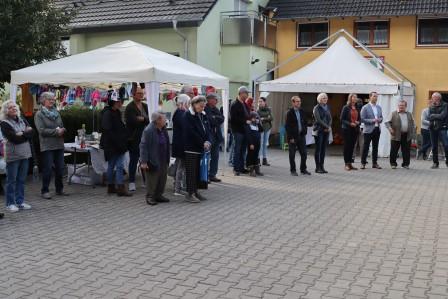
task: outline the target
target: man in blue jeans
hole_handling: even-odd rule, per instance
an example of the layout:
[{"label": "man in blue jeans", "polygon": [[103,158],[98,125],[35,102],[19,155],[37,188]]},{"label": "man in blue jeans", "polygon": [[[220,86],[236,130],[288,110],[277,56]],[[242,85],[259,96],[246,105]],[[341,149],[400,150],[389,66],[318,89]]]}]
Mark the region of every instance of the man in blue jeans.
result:
[{"label": "man in blue jeans", "polygon": [[223,140],[223,138],[221,130],[221,126],[224,121],[224,117],[218,108],[216,107],[218,102],[217,93],[210,93],[206,96],[207,102],[205,109],[206,115],[209,120],[211,132],[211,140],[212,144],[211,149],[211,158],[209,172],[209,178],[210,182],[221,182],[221,180],[216,177],[218,171],[218,167],[220,146]]},{"label": "man in blue jeans", "polygon": [[230,112],[230,119],[232,131],[234,138],[234,159],[233,161],[234,173],[237,177],[242,173],[248,173],[244,166],[244,157],[247,145],[245,134],[245,126],[249,118],[249,111],[244,103],[248,96],[249,91],[246,86],[241,86],[238,90],[238,97],[236,101],[231,105]]},{"label": "man in blue jeans", "polygon": [[440,93],[436,92],[432,95],[432,103],[429,109],[429,117],[430,125],[429,123],[430,134],[432,146],[433,162],[432,169],[436,169],[439,168],[439,152],[438,154],[439,140],[443,145],[445,156],[445,162],[448,168],[448,134],[447,136],[448,128],[448,105],[442,101],[442,97]]}]

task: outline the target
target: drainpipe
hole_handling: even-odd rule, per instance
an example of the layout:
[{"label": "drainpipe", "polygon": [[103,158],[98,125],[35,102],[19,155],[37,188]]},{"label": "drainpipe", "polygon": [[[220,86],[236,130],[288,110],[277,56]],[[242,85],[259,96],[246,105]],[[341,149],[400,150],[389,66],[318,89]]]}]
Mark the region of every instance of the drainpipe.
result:
[{"label": "drainpipe", "polygon": [[173,20],[172,19],[173,29],[184,41],[184,58],[188,60],[188,40],[186,35],[178,30],[177,25],[177,20]]}]

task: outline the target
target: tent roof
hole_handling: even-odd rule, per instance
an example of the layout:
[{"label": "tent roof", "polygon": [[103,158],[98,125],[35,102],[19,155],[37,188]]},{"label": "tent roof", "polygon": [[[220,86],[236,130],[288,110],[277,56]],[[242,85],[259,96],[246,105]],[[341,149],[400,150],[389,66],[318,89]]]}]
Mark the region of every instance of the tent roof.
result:
[{"label": "tent roof", "polygon": [[72,85],[113,84],[127,82],[148,82],[152,81],[198,85],[211,85],[217,88],[228,89],[229,79],[186,60],[132,41],[128,40],[101,48],[29,67],[11,72],[11,83],[16,85],[27,83]]},{"label": "tent roof", "polygon": [[341,36],[323,53],[312,62],[300,69],[286,76],[270,81],[261,82],[259,86],[259,91],[286,92],[305,92],[316,93],[320,92],[335,93],[367,93],[375,91],[381,94],[396,94],[398,91],[398,82],[392,79],[375,67],[365,58],[350,44],[346,38]]}]

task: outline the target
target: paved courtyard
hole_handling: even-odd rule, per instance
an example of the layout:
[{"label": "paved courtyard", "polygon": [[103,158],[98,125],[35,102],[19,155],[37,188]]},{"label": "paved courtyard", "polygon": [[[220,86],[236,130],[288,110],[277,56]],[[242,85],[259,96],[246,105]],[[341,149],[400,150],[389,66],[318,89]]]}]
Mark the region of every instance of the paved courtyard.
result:
[{"label": "paved courtyard", "polygon": [[[27,187],[27,199],[34,209],[6,216],[0,223],[0,298],[294,298],[448,298],[448,169],[430,170],[430,161],[413,161],[409,170],[386,168],[387,160],[379,161],[385,169],[344,172],[342,157],[329,157],[327,165],[330,174],[293,177],[289,175],[286,152],[274,151],[271,167],[263,169],[267,175],[261,178],[233,177],[228,171],[221,184],[214,184],[204,193],[210,200],[196,205],[172,197],[169,185],[171,203],[149,207],[144,200],[144,190],[140,188],[132,198],[107,197],[104,187],[67,186],[72,196],[45,201],[39,198],[39,185],[30,183]],[[310,170],[314,170],[314,163],[309,159]]]}]

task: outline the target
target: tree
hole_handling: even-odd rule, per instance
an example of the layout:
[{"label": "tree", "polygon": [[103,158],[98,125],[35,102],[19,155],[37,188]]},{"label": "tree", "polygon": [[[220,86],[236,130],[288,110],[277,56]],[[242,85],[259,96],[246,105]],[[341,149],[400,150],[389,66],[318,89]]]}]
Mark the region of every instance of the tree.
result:
[{"label": "tree", "polygon": [[70,21],[73,16],[73,12],[65,10],[56,6],[53,0],[0,0],[0,88],[3,82],[10,82],[10,71],[67,55],[61,43],[61,37],[69,34],[69,26]]}]

